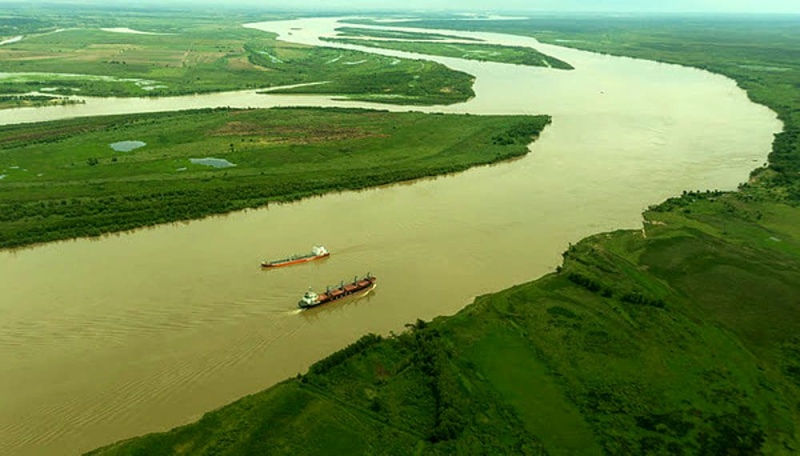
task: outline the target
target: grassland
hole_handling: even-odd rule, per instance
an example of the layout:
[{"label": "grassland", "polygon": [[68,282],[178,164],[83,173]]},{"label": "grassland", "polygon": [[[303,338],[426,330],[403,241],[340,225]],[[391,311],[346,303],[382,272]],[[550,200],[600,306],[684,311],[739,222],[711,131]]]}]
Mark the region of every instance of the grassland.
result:
[{"label": "grassland", "polygon": [[[37,124],[0,127],[0,219],[0,248],[84,236],[91,236],[173,221],[190,219],[335,191],[353,189],[454,172],[527,154],[527,145],[550,120],[545,116],[479,116],[407,114],[356,110],[312,109],[216,110],[78,119]],[[221,158],[237,166],[217,170],[190,162],[190,158]],[[128,152],[115,152],[109,144],[125,140],[142,141],[147,146]]]},{"label": "grassland", "polygon": [[322,38],[325,41],[417,53],[421,54],[460,58],[468,60],[484,61],[553,68],[565,70],[570,70],[574,68],[568,63],[526,47],[510,46],[476,43],[448,43],[378,40],[372,40],[348,38]]},{"label": "grassland", "polygon": [[[199,15],[158,17],[130,15],[115,16],[109,13],[90,15],[80,20],[71,15],[66,19],[44,15],[45,19],[24,23],[29,32],[21,41],[0,46],[0,73],[10,73],[0,76],[0,94],[17,94],[35,91],[45,87],[54,88],[53,94],[106,96],[162,96],[272,87],[317,82],[329,83],[294,89],[294,93],[318,93],[346,95],[391,103],[426,104],[449,104],[464,101],[473,96],[471,76],[430,61],[388,58],[361,52],[299,45],[276,41],[275,35],[242,27],[238,20],[257,20],[263,17],[206,17]],[[148,34],[119,33],[102,29],[128,26]],[[8,29],[25,18],[0,18],[0,29]]]},{"label": "grassland", "polygon": [[414,40],[430,40],[434,41],[449,40],[472,41],[483,41],[478,39],[474,38],[432,33],[420,33],[392,30],[382,30],[353,27],[341,27],[336,29],[338,36],[345,38],[382,38],[391,39]]},{"label": "grassland", "polygon": [[648,209],[642,231],[621,231],[593,236],[567,248],[558,271],[539,280],[479,298],[455,316],[412,324],[407,332],[382,339],[371,335],[311,367],[304,375],[210,413],[195,424],[102,448],[94,454],[245,454],[253,448],[268,448],[274,454],[325,454],[328,447],[347,452],[439,454],[686,454],[719,455],[799,454],[800,448],[800,240],[798,200],[800,137],[797,133],[800,102],[796,54],[799,29],[781,20],[743,22],[671,21],[660,26],[639,19],[577,22],[573,19],[525,24],[515,21],[469,23],[471,28],[548,36],[559,43],[709,68],[733,76],[754,98],[780,113],[786,131],[777,136],[768,168],[758,170],[738,192],[688,192]]}]

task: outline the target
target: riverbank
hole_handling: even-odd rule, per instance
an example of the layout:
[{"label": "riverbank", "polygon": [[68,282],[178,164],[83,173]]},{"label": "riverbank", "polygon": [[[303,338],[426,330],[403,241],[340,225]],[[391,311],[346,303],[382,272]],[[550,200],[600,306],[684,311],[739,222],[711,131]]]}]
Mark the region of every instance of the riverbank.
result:
[{"label": "riverbank", "polygon": [[31,107],[60,106],[74,105],[83,103],[84,101],[72,99],[65,97],[44,95],[40,94],[21,94],[17,95],[0,95],[0,109]]},{"label": "riverbank", "polygon": [[[732,194],[689,194],[683,207],[646,213],[646,238],[641,231],[622,231],[589,237],[568,249],[558,273],[480,298],[456,315],[410,325],[408,332],[386,338],[370,336],[315,364],[305,374],[211,412],[194,424],[109,446],[89,454],[172,454],[179,448],[195,453],[247,454],[269,450],[275,454],[324,454],[328,452],[406,454],[408,447],[431,453],[623,454],[666,453],[719,454],[735,451],[745,454],[792,454],[798,450],[796,373],[800,343],[795,335],[800,322],[792,296],[800,296],[800,241],[796,228],[800,213],[774,203],[751,204]],[[763,216],[755,223],[748,212],[756,207]]]},{"label": "riverbank", "polygon": [[[276,452],[315,454],[332,448],[353,452],[418,450],[437,452],[480,451],[492,453],[611,454],[677,453],[796,454],[798,449],[800,347],[796,297],[800,295],[800,214],[792,195],[799,180],[789,164],[797,162],[798,142],[794,131],[795,91],[788,98],[778,83],[761,79],[763,91],[751,86],[748,93],[780,113],[787,130],[777,137],[769,166],[739,192],[689,192],[646,211],[644,230],[614,232],[590,237],[564,251],[564,262],[556,274],[480,298],[455,316],[415,324],[407,333],[381,340],[372,336],[315,365],[304,375],[210,413],[196,424],[106,447],[96,454],[124,454],[129,450],[169,452],[182,447],[198,453],[212,449],[230,454],[268,448]],[[771,55],[750,47],[749,57],[770,63]],[[755,76],[751,69],[739,83],[747,87]]]}]

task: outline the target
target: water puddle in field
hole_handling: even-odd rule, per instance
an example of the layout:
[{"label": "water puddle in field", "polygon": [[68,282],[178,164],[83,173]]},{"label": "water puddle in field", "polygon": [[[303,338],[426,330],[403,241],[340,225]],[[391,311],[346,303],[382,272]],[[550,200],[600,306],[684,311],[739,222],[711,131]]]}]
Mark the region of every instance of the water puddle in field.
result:
[{"label": "water puddle in field", "polygon": [[207,157],[205,158],[191,158],[189,159],[192,164],[197,164],[211,167],[216,168],[223,168],[234,167],[237,165],[226,160],[217,158]]},{"label": "water puddle in field", "polygon": [[108,145],[113,149],[118,152],[129,152],[142,147],[146,146],[146,143],[142,141],[130,140],[112,143]]},{"label": "water puddle in field", "polygon": [[107,32],[114,33],[130,34],[143,35],[173,35],[170,33],[163,33],[142,31],[128,28],[126,27],[114,27],[112,28],[101,28],[100,30]]}]

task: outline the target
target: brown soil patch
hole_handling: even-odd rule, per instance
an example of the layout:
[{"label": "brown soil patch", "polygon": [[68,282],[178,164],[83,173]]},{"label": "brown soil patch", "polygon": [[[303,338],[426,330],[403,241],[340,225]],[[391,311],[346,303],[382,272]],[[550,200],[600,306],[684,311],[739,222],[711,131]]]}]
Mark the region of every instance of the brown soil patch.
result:
[{"label": "brown soil patch", "polygon": [[280,143],[306,144],[332,141],[369,138],[383,138],[389,136],[381,133],[368,131],[359,128],[332,126],[317,126],[306,128],[291,128],[257,124],[252,122],[232,121],[211,133],[216,136],[262,136],[261,141],[272,144]]},{"label": "brown soil patch", "polygon": [[246,57],[241,57],[237,58],[232,58],[228,59],[228,67],[234,70],[254,70],[266,72],[271,72],[272,70],[268,68],[252,64]]},{"label": "brown soil patch", "polygon": [[129,45],[108,45],[102,44],[100,45],[90,45],[83,49],[77,50],[70,55],[64,56],[73,61],[97,61],[111,59],[125,52]]},{"label": "brown soil patch", "polygon": [[219,52],[190,52],[183,57],[183,61],[186,66],[194,66],[213,63],[226,55],[225,53]]},{"label": "brown soil patch", "polygon": [[159,66],[171,66],[175,67],[180,66],[183,56],[180,51],[168,50],[140,50],[126,51],[119,54],[114,59],[124,61],[129,64],[140,64],[150,66],[156,65]]}]

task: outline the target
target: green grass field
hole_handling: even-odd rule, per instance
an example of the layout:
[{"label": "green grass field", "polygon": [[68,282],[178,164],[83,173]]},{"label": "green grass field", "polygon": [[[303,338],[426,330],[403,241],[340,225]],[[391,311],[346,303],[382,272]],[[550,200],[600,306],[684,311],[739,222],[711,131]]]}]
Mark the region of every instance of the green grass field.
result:
[{"label": "green grass field", "polygon": [[553,68],[565,70],[570,70],[574,68],[568,63],[541,53],[531,48],[477,43],[447,43],[396,41],[389,40],[375,41],[351,38],[322,38],[325,41],[410,52],[421,54],[460,58],[468,60],[474,60]]},{"label": "green grass field", "polygon": [[407,40],[451,40],[455,39],[465,41],[482,41],[478,39],[451,35],[431,33],[419,33],[391,30],[381,30],[353,27],[341,27],[336,29],[339,37],[356,38],[364,38],[362,37],[377,38],[402,39]]},{"label": "green grass field", "polygon": [[[243,22],[266,19],[259,15],[210,17],[199,14],[141,16],[132,14],[93,13],[83,18],[44,12],[42,18],[20,24],[21,17],[0,18],[0,30],[23,30],[28,32],[21,41],[0,46],[0,94],[19,94],[47,88],[53,93],[68,95],[121,96],[165,96],[244,89],[264,88],[315,82],[328,82],[324,84],[292,89],[292,93],[316,93],[344,95],[389,103],[426,104],[450,104],[464,101],[473,96],[471,76],[429,61],[388,58],[361,52],[299,45],[276,41],[275,35],[241,27]],[[101,29],[127,26],[150,34],[118,33]]]},{"label": "green grass field", "polygon": [[[335,191],[355,189],[464,170],[470,167],[495,162],[527,154],[527,146],[550,121],[547,116],[472,116],[309,108],[303,109],[243,110],[216,110],[90,118],[0,127],[0,216],[0,248],[67,238],[96,235],[166,222],[190,219]],[[190,162],[190,158],[221,158],[237,166],[218,169]],[[129,152],[117,152],[109,145],[122,141],[141,141],[147,145]]]},{"label": "green grass field", "polygon": [[[800,96],[795,57],[800,28],[783,19],[745,21],[672,20],[660,25],[638,19],[610,19],[604,22],[570,20],[470,22],[473,29],[519,33],[570,41],[570,45],[709,68],[735,78],[753,98],[777,110],[787,129],[777,136],[768,169],[761,169],[739,192],[687,192],[648,209],[643,230],[598,234],[569,247],[556,274],[480,298],[456,315],[412,325],[406,333],[383,339],[371,336],[313,365],[305,375],[211,413],[195,424],[98,449],[94,454],[247,454],[254,445],[267,445],[274,454],[326,454],[325,444],[346,452],[441,454],[605,454],[797,455],[800,450],[800,213],[798,205],[800,137],[797,133]],[[305,419],[314,414],[319,432],[307,438]],[[269,438],[253,429],[284,430],[280,436]],[[258,412],[281,407],[281,415]],[[442,21],[427,25],[446,29]]]}]

